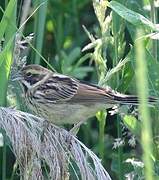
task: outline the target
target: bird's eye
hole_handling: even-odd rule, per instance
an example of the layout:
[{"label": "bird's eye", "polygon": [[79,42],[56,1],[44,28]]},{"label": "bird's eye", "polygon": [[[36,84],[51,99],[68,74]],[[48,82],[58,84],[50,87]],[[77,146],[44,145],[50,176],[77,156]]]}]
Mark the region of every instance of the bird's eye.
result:
[{"label": "bird's eye", "polygon": [[26,73],[27,78],[28,77],[31,77],[32,76],[31,72],[30,72]]}]

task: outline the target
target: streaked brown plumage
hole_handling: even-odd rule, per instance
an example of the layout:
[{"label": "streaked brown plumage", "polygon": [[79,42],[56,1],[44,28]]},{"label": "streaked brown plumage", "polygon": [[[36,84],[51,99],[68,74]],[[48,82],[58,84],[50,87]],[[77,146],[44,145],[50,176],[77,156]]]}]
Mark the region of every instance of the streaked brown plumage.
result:
[{"label": "streaked brown plumage", "polygon": [[[118,104],[138,104],[138,98],[135,96],[122,94],[115,91],[110,88],[111,87],[104,88],[94,85],[85,83],[67,76],[55,73],[41,66],[37,65],[28,65],[23,68],[20,74],[19,79],[24,88],[25,95],[27,103],[32,111],[39,116],[43,117],[52,122],[56,124],[73,124],[87,119],[90,117],[95,115],[97,111],[104,109],[110,108]],[[150,97],[149,100],[150,103],[154,103],[158,100],[154,97]]]}]

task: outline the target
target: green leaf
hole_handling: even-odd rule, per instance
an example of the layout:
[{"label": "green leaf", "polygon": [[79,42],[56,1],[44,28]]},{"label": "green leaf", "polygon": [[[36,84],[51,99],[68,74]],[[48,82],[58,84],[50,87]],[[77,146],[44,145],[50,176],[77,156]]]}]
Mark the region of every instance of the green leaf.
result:
[{"label": "green leaf", "polygon": [[6,9],[3,15],[2,19],[0,23],[0,41],[1,41],[4,35],[6,29],[9,23],[11,23],[13,22],[9,20],[11,20],[13,15],[13,11],[15,7],[16,3],[16,0],[10,0]]},{"label": "green leaf", "polygon": [[5,40],[3,45],[3,49],[1,53],[0,54],[0,92],[0,105],[6,106],[6,104],[7,88],[9,75],[12,61],[13,47],[13,42],[15,34],[16,28],[16,0],[10,0],[5,11],[2,19],[0,23],[0,41],[3,37],[5,33]]},{"label": "green leaf", "polygon": [[68,57],[69,58],[68,61],[69,64],[73,64],[77,59],[77,57],[78,59],[81,53],[81,51],[80,47],[77,47],[73,49],[70,53]]},{"label": "green leaf", "polygon": [[77,78],[82,79],[86,76],[88,72],[92,72],[93,71],[93,67],[85,66],[87,67],[79,67],[75,69],[73,69],[73,72],[72,70],[71,75]]},{"label": "green leaf", "polygon": [[129,87],[131,82],[133,79],[135,73],[134,72],[134,68],[132,64],[132,61],[134,61],[134,52],[133,48],[132,48],[129,53],[123,61],[126,61],[124,60],[128,61],[125,65],[123,72],[123,73],[122,77],[121,82],[118,88],[118,91],[125,92],[128,88]]},{"label": "green leaf", "polygon": [[79,59],[77,63],[76,63],[74,67],[75,69],[80,66],[87,60],[92,58],[92,53],[88,53],[86,54]]},{"label": "green leaf", "polygon": [[[36,50],[41,54],[42,53],[43,39],[44,35],[45,23],[47,11],[47,0],[40,0],[36,1],[36,2],[34,6],[35,6],[35,7],[39,5],[40,4],[42,5],[39,8],[35,18],[34,33],[36,34],[35,45]],[[34,62],[36,64],[40,64],[40,59],[42,58],[38,55],[40,54],[35,53],[35,57]]]},{"label": "green leaf", "polygon": [[146,50],[146,56],[148,72],[148,81],[150,86],[150,90],[153,92],[155,92],[155,94],[158,94],[159,90],[159,62],[154,59],[154,58],[148,50]]},{"label": "green leaf", "polygon": [[[153,95],[157,95],[159,91],[159,64],[154,58],[148,50],[146,48],[145,52],[146,62],[147,62],[148,74],[149,92],[149,93]],[[118,90],[123,92],[123,91],[128,89],[129,86],[131,81],[133,80],[135,72],[135,56],[134,49],[133,47],[127,56],[126,59],[128,59],[129,62],[126,65],[124,69],[124,71],[121,84],[118,89]]]},{"label": "green leaf", "polygon": [[61,52],[62,58],[62,69],[64,73],[66,68],[67,69],[69,66],[75,65],[73,64],[78,60],[76,59],[80,56],[81,50],[79,47],[77,47],[75,48],[71,51],[69,55],[68,55],[63,51]]},{"label": "green leaf", "polygon": [[[154,95],[158,94],[159,90],[159,64],[154,58],[148,50],[146,48],[145,53],[145,55],[147,64],[148,74],[148,81],[150,93],[152,93]],[[131,57],[132,57],[131,61],[134,69],[135,69],[135,60],[134,56],[135,58],[134,50],[132,50],[132,52]]]},{"label": "green leaf", "polygon": [[123,119],[124,124],[125,124],[132,133],[137,136],[140,136],[141,130],[141,125],[140,121],[139,121],[133,116],[129,115],[125,115]]},{"label": "green leaf", "polygon": [[6,45],[4,49],[0,52],[0,66],[1,66],[3,62],[6,58],[7,53],[11,47],[13,43],[14,37],[12,37]]},{"label": "green leaf", "polygon": [[129,22],[138,27],[147,28],[151,30],[158,31],[159,31],[155,25],[156,24],[154,24],[142,15],[127,8],[121,4],[115,1],[111,1],[109,4],[109,7],[113,10],[120,16]]}]

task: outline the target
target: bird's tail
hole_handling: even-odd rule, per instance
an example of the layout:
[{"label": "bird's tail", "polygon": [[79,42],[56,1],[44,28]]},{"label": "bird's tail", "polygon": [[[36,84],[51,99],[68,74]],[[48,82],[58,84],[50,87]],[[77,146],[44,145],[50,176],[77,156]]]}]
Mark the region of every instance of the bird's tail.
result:
[{"label": "bird's tail", "polygon": [[[138,105],[139,103],[139,97],[138,97],[134,95],[126,95],[113,90],[111,88],[107,88],[105,92],[105,98],[108,99],[106,100],[111,102],[109,103],[115,104],[115,103],[119,104],[123,104],[124,106],[124,104],[133,105]],[[148,98],[148,104],[150,105],[154,105],[158,103],[159,103],[159,98],[157,97],[151,96],[149,97]]]},{"label": "bird's tail", "polygon": [[[131,95],[116,94],[114,94],[114,100],[120,104],[124,104],[137,105],[139,104],[139,98],[137,96]],[[153,105],[157,103],[158,101],[159,103],[159,99],[156,97],[151,96],[149,97],[148,98],[148,103],[149,105]]]}]

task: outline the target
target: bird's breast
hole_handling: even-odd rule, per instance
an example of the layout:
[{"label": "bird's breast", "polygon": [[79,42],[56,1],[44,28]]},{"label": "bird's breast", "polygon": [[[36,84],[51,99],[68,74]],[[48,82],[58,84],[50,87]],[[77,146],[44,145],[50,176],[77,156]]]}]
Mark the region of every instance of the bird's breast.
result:
[{"label": "bird's breast", "polygon": [[[50,121],[55,124],[59,125],[68,124],[73,124],[77,123],[81,121],[84,121],[91,117],[95,116],[96,112],[107,108],[104,104],[96,104],[88,106],[89,105],[77,104],[69,104],[66,103],[62,104],[54,104],[42,105],[44,104],[38,105],[36,103],[36,108],[34,108],[34,112],[39,116],[45,118],[45,119]],[[38,107],[39,106],[41,107]]]}]

